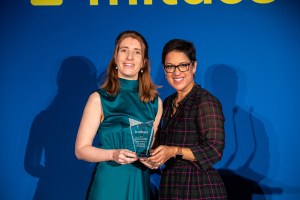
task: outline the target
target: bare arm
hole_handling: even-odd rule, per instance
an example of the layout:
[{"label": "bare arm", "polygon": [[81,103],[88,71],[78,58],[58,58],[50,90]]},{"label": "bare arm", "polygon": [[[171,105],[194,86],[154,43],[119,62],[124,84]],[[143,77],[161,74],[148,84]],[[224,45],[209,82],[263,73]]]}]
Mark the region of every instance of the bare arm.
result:
[{"label": "bare arm", "polygon": [[162,115],[163,108],[162,104],[162,100],[158,97],[158,111],[155,118],[154,125],[154,133],[156,133],[159,125],[160,124],[160,120]]},{"label": "bare arm", "polygon": [[121,164],[124,164],[133,162],[137,159],[135,153],[124,149],[120,150],[110,149],[103,149],[92,146],[93,141],[96,134],[99,126],[103,117],[103,113],[100,96],[97,92],[93,92],[95,93],[91,94],[85,107],[79,128],[76,140],[75,149],[75,154],[78,159],[87,161],[92,162],[100,162],[113,160]]}]

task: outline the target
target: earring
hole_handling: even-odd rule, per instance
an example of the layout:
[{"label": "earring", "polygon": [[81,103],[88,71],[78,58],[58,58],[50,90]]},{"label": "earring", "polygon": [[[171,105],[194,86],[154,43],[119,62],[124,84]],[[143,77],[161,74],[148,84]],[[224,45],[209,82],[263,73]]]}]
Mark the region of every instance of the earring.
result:
[{"label": "earring", "polygon": [[115,69],[118,70],[118,67],[116,65]]},{"label": "earring", "polygon": [[142,74],[144,72],[142,68],[140,71]]}]

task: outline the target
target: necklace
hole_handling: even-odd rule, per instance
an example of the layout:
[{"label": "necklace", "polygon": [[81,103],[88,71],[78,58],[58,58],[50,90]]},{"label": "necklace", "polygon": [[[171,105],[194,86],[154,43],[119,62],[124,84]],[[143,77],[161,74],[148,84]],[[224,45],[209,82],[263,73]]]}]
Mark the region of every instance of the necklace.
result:
[{"label": "necklace", "polygon": [[176,109],[180,106],[178,104],[176,107],[176,103],[177,95],[176,97],[173,101],[172,104],[172,108],[176,110],[178,110]]},{"label": "necklace", "polygon": [[189,92],[190,94],[190,92],[194,86],[200,87],[195,83],[194,83],[192,88],[186,93],[184,95],[180,95],[183,97],[181,99],[177,104],[176,106],[176,101],[178,98],[178,94],[177,92],[176,96],[172,102],[171,108],[172,107],[174,113],[178,108],[179,106],[179,104],[185,97]]}]

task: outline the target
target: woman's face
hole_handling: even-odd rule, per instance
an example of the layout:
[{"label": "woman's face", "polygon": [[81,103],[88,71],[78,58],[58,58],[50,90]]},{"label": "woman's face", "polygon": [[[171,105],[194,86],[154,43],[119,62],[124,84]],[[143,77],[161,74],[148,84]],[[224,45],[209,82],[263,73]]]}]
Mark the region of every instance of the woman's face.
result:
[{"label": "woman's face", "polygon": [[[164,65],[167,66],[177,66],[181,64],[185,64],[188,68],[188,70],[184,72],[180,71],[178,67],[176,67],[174,72],[167,73],[165,69],[165,71],[166,77],[170,85],[178,92],[186,93],[190,91],[192,88],[194,84],[194,74],[196,71],[196,67],[197,63],[196,61],[192,62],[189,59],[183,52],[175,51],[170,51],[166,56]],[[187,64],[190,63],[189,65]]]},{"label": "woman's face", "polygon": [[116,54],[115,61],[118,68],[118,77],[130,80],[137,80],[138,78],[138,74],[143,65],[143,55],[142,48],[140,42],[136,39],[129,37],[124,39],[124,40],[120,42],[118,52],[116,52]]}]

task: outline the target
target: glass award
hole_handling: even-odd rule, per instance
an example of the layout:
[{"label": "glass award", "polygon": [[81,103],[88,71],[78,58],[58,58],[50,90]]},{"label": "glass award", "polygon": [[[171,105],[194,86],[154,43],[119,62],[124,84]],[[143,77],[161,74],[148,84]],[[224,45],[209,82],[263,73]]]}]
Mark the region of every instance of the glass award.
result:
[{"label": "glass award", "polygon": [[[149,157],[149,151],[152,145],[153,138],[154,132],[153,125],[153,121],[146,122],[142,122],[129,118],[130,129],[131,142],[132,143],[127,146],[131,146],[132,150],[136,153],[139,158],[148,157]],[[130,140],[127,140],[127,142],[130,141]]]}]

